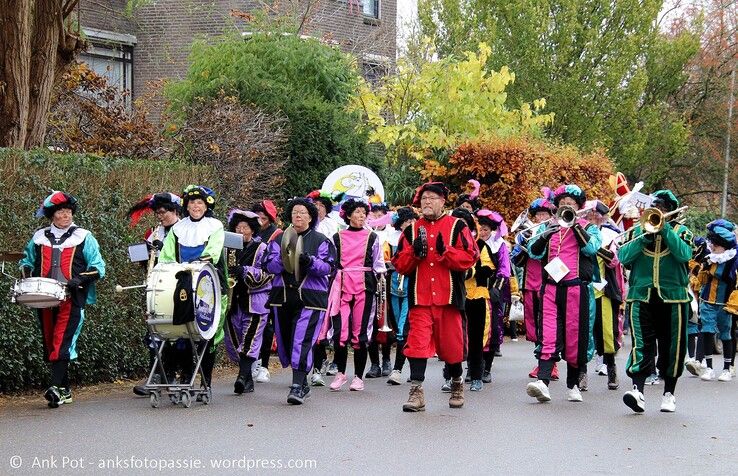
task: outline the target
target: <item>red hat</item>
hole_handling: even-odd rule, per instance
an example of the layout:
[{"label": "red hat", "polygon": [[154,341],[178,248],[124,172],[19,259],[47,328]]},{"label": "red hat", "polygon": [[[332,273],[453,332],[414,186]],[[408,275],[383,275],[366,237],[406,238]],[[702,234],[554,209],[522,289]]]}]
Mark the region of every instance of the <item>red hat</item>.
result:
[{"label": "red hat", "polygon": [[265,212],[272,222],[276,222],[277,214],[277,209],[273,202],[270,200],[263,200],[262,203],[263,206],[266,211]]},{"label": "red hat", "polygon": [[414,196],[413,201],[413,206],[420,206],[420,201],[422,194],[426,191],[430,191],[435,193],[441,196],[445,199],[448,199],[449,190],[444,183],[440,182],[428,182],[418,187]]}]

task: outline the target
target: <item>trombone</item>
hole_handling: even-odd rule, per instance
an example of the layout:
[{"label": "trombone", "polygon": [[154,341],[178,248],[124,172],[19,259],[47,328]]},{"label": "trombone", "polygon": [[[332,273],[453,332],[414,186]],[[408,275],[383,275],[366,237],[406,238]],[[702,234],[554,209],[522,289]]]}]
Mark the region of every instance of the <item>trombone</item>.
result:
[{"label": "trombone", "polygon": [[[643,232],[642,234],[620,243],[620,246],[648,235],[652,235],[661,232],[664,226],[669,222],[671,217],[677,215],[676,222],[683,223],[684,215],[689,206],[683,206],[670,212],[664,213],[660,209],[651,207],[644,210],[640,218],[639,223]],[[614,241],[630,232],[632,228],[617,235],[613,240]]]}]

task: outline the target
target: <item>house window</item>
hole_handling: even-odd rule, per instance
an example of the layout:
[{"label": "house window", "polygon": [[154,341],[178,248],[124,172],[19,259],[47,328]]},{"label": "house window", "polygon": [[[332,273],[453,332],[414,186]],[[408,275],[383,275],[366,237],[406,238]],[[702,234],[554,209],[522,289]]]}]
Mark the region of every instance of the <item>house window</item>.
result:
[{"label": "house window", "polygon": [[85,29],[85,33],[88,37],[91,45],[88,50],[82,53],[78,58],[99,75],[106,78],[109,85],[118,89],[125,96],[126,104],[130,106],[131,94],[133,87],[133,50],[135,42],[135,36],[98,31],[90,31]]},{"label": "house window", "polygon": [[362,62],[362,76],[372,85],[376,85],[388,74],[388,70],[387,66],[384,62],[376,61],[368,61],[366,60]]},{"label": "house window", "polygon": [[380,19],[380,0],[362,0],[362,12],[364,16],[369,17],[375,19]]}]

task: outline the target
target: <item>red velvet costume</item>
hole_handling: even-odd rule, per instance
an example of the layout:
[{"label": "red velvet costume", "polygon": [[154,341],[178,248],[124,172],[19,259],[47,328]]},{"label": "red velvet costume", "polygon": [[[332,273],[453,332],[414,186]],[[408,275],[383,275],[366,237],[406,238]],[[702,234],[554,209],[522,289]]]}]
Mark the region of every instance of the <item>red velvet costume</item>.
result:
[{"label": "red velvet costume", "polygon": [[[408,314],[409,328],[404,354],[409,358],[431,358],[437,352],[440,359],[450,364],[459,363],[466,359],[466,319],[460,311],[464,309],[465,294],[464,279],[465,271],[474,266],[479,254],[476,243],[468,228],[462,220],[444,214],[440,219],[431,221],[421,217],[413,226],[406,229],[400,240],[397,254],[391,259],[396,271],[408,277],[408,296],[410,309]],[[412,244],[421,226],[427,231],[428,255],[423,259],[416,257]],[[440,256],[436,247],[439,232],[442,236],[446,248]]]}]

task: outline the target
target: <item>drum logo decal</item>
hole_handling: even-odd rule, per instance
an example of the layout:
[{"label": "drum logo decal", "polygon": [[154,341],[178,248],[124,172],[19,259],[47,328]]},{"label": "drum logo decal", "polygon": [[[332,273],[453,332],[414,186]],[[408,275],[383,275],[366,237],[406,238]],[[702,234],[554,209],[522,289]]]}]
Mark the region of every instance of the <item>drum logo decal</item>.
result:
[{"label": "drum logo decal", "polygon": [[209,271],[205,270],[198,275],[195,297],[195,317],[196,323],[201,333],[206,333],[213,325],[215,320],[216,300],[220,297],[216,295],[215,277]]}]

